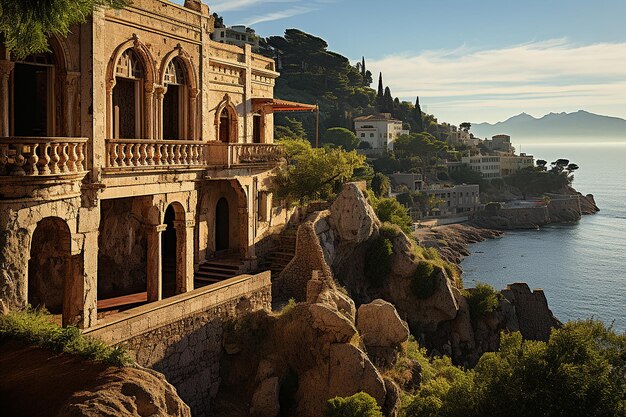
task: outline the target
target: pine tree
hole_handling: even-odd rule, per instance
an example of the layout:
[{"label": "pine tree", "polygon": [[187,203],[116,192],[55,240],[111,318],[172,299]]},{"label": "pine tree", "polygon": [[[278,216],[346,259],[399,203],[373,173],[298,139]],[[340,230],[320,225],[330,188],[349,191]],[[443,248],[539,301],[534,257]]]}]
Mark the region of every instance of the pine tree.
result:
[{"label": "pine tree", "polygon": [[416,99],[416,101],[414,110],[415,128],[414,126],[415,132],[416,133],[421,133],[425,130],[424,127],[424,123],[421,109],[419,101],[419,95]]},{"label": "pine tree", "polygon": [[85,22],[86,18],[92,14],[95,9],[102,7],[122,8],[129,4],[131,0],[0,0],[0,32],[4,37],[5,46],[18,58],[24,58],[30,54],[48,51],[48,39],[49,35],[67,36],[72,25]]}]

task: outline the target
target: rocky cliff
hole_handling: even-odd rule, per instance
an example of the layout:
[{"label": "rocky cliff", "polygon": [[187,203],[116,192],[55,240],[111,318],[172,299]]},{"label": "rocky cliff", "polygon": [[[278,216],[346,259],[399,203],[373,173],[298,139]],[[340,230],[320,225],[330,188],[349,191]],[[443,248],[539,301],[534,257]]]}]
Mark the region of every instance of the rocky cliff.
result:
[{"label": "rocky cliff", "polygon": [[222,380],[214,413],[221,416],[251,416],[274,417],[281,415],[291,415],[317,417],[323,415],[328,399],[338,396],[349,396],[362,391],[372,396],[388,415],[396,416],[391,410],[398,410],[399,398],[393,383],[383,377],[384,364],[392,363],[403,343],[409,339],[408,326],[400,318],[393,305],[380,299],[359,307],[358,314],[351,299],[339,290],[332,279],[315,270],[305,287],[306,299],[298,304],[290,304],[278,313],[258,312],[234,322],[225,333],[224,343],[225,355],[222,364]]},{"label": "rocky cliff", "polygon": [[[500,232],[469,226],[450,226],[417,233],[414,241],[403,233],[380,223],[358,184],[347,184],[329,209],[311,214],[298,230],[296,255],[288,267],[274,281],[275,295],[284,300],[292,297],[299,301],[304,299],[303,291],[315,269],[324,270],[325,276],[331,276],[344,287],[357,306],[382,298],[396,307],[401,318],[407,322],[413,335],[433,352],[450,355],[457,363],[471,365],[475,363],[483,352],[498,349],[500,330],[520,331],[520,322],[531,316],[547,320],[547,328],[557,323],[547,308],[547,304],[524,303],[539,310],[526,316],[517,314],[516,303],[505,297],[501,297],[497,309],[489,314],[472,317],[459,278],[458,262],[467,252],[467,244],[483,239],[498,237]],[[381,241],[392,249],[388,259],[382,257],[372,262],[372,258],[381,256],[374,250]],[[427,275],[423,276],[424,263],[430,265]],[[380,276],[372,276],[372,269],[380,272]],[[378,265],[388,263],[387,271]],[[430,252],[427,248],[435,248],[438,254]],[[527,333],[534,336],[541,333]]]}]

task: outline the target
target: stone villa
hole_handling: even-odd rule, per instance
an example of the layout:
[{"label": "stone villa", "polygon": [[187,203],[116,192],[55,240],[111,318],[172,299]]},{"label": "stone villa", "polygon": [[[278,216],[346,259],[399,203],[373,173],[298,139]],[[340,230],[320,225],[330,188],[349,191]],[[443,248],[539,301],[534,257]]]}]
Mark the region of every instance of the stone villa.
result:
[{"label": "stone villa", "polygon": [[201,265],[212,259],[222,260],[217,267],[232,271],[231,276],[257,269],[256,250],[269,228],[286,221],[285,210],[273,202],[267,186],[272,170],[281,162],[281,148],[273,143],[273,111],[311,111],[315,107],[273,99],[273,87],[278,74],[273,60],[253,53],[249,44],[243,48],[211,41],[213,22],[208,6],[196,0],[186,0],[184,7],[164,0],[136,0],[124,10],[98,10],[88,23],[75,27],[67,39],[50,38],[50,52],[17,61],[3,45],[0,49],[0,305],[13,310],[29,304],[44,305],[53,313],[62,314],[63,323],[85,328],[97,325],[105,309],[130,300],[139,303],[153,302],[220,281],[199,271]]}]

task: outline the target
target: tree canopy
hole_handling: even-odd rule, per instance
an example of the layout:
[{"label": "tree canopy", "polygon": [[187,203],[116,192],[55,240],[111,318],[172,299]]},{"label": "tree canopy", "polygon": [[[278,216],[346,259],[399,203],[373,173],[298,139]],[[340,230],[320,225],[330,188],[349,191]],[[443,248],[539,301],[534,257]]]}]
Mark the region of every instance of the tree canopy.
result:
[{"label": "tree canopy", "polygon": [[350,151],[356,149],[358,146],[360,141],[357,138],[355,134],[351,131],[345,128],[339,127],[334,127],[326,130],[322,138],[322,142],[326,144],[330,144],[341,147],[346,150]]},{"label": "tree canopy", "polygon": [[465,416],[469,417],[488,416],[516,417],[537,416],[545,417],[558,416],[618,416],[626,414],[626,334],[618,335],[611,329],[596,321],[566,323],[563,328],[553,330],[548,342],[524,341],[520,333],[502,334],[499,352],[484,353],[475,369],[466,371],[452,366],[448,358],[425,361],[423,355],[418,359],[422,367],[422,383],[403,414],[407,417],[427,416],[440,417]]},{"label": "tree canopy", "polygon": [[354,151],[348,152],[340,148],[312,148],[308,141],[301,139],[286,139],[279,142],[285,146],[288,164],[280,167],[272,182],[272,190],[278,198],[283,198],[290,202],[297,202],[304,203],[318,199],[330,200],[339,191],[342,184],[352,179],[356,169],[364,166],[365,158]]},{"label": "tree canopy", "polygon": [[30,54],[46,52],[49,48],[48,39],[50,35],[66,36],[69,32],[72,25],[85,22],[86,18],[92,14],[95,9],[103,7],[121,8],[129,4],[131,0],[0,0],[0,31],[4,36],[5,45],[18,58],[24,58]]}]

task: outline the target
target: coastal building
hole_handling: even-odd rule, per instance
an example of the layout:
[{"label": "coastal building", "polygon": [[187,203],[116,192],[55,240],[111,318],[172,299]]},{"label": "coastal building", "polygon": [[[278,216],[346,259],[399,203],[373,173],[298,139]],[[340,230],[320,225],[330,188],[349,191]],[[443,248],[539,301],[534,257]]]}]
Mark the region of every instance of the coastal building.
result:
[{"label": "coastal building", "polygon": [[437,185],[426,188],[421,191],[428,195],[434,197],[441,202],[429,215],[432,216],[449,216],[459,214],[466,214],[476,211],[480,208],[479,189],[479,185],[475,184],[460,184],[462,185],[446,186],[448,185],[441,186]]},{"label": "coastal building", "polygon": [[518,155],[504,155],[500,156],[500,167],[502,176],[507,176],[512,174],[516,171],[528,167],[534,167],[534,155],[528,155],[525,153],[520,153],[519,157]]},{"label": "coastal building", "polygon": [[421,174],[409,173],[395,173],[390,176],[390,180],[392,185],[392,190],[397,190],[401,188],[405,188],[412,192],[419,191],[423,189],[424,185],[423,178]]},{"label": "coastal building", "polygon": [[503,175],[501,173],[500,156],[486,155],[478,154],[479,155],[469,156],[463,156],[460,163],[467,166],[471,169],[480,173],[483,179],[488,179],[499,178]]},{"label": "coastal building", "polygon": [[258,52],[259,48],[259,36],[255,33],[254,29],[241,25],[236,25],[236,26],[217,28],[211,34],[211,39],[217,42],[244,47],[247,45],[251,45],[253,52]]},{"label": "coastal building", "polygon": [[499,134],[492,137],[492,139],[486,139],[483,143],[486,147],[488,149],[493,152],[505,154],[510,155],[514,155],[515,149],[511,143],[511,136],[503,134]]},{"label": "coastal building", "polygon": [[[250,43],[240,47],[210,40],[214,22],[207,5],[188,0],[183,7],[166,0],[137,0],[122,10],[100,9],[84,24],[72,28],[68,38],[50,37],[50,51],[18,60],[1,44],[0,49],[0,239],[0,307],[12,309],[42,305],[62,318],[63,323],[88,328],[98,323],[108,307],[157,302],[208,285],[219,285],[221,279],[256,269],[260,242],[269,229],[286,221],[283,209],[273,201],[268,185],[272,172],[282,160],[282,149],[273,143],[273,112],[291,110],[312,110],[316,107],[273,99],[276,72],[273,60],[253,53]],[[203,268],[217,259],[217,268]],[[246,277],[240,282],[253,288]]]},{"label": "coastal building", "polygon": [[469,133],[462,129],[459,129],[457,126],[444,123],[439,126],[447,136],[446,142],[452,146],[464,145],[468,145],[472,143],[471,138]]},{"label": "coastal building", "polygon": [[392,150],[394,142],[400,135],[410,133],[406,130],[403,130],[403,125],[402,121],[392,118],[391,113],[383,113],[379,114],[358,117],[354,119],[355,130],[357,138],[362,142],[368,143],[370,149],[374,153],[380,155]]}]

